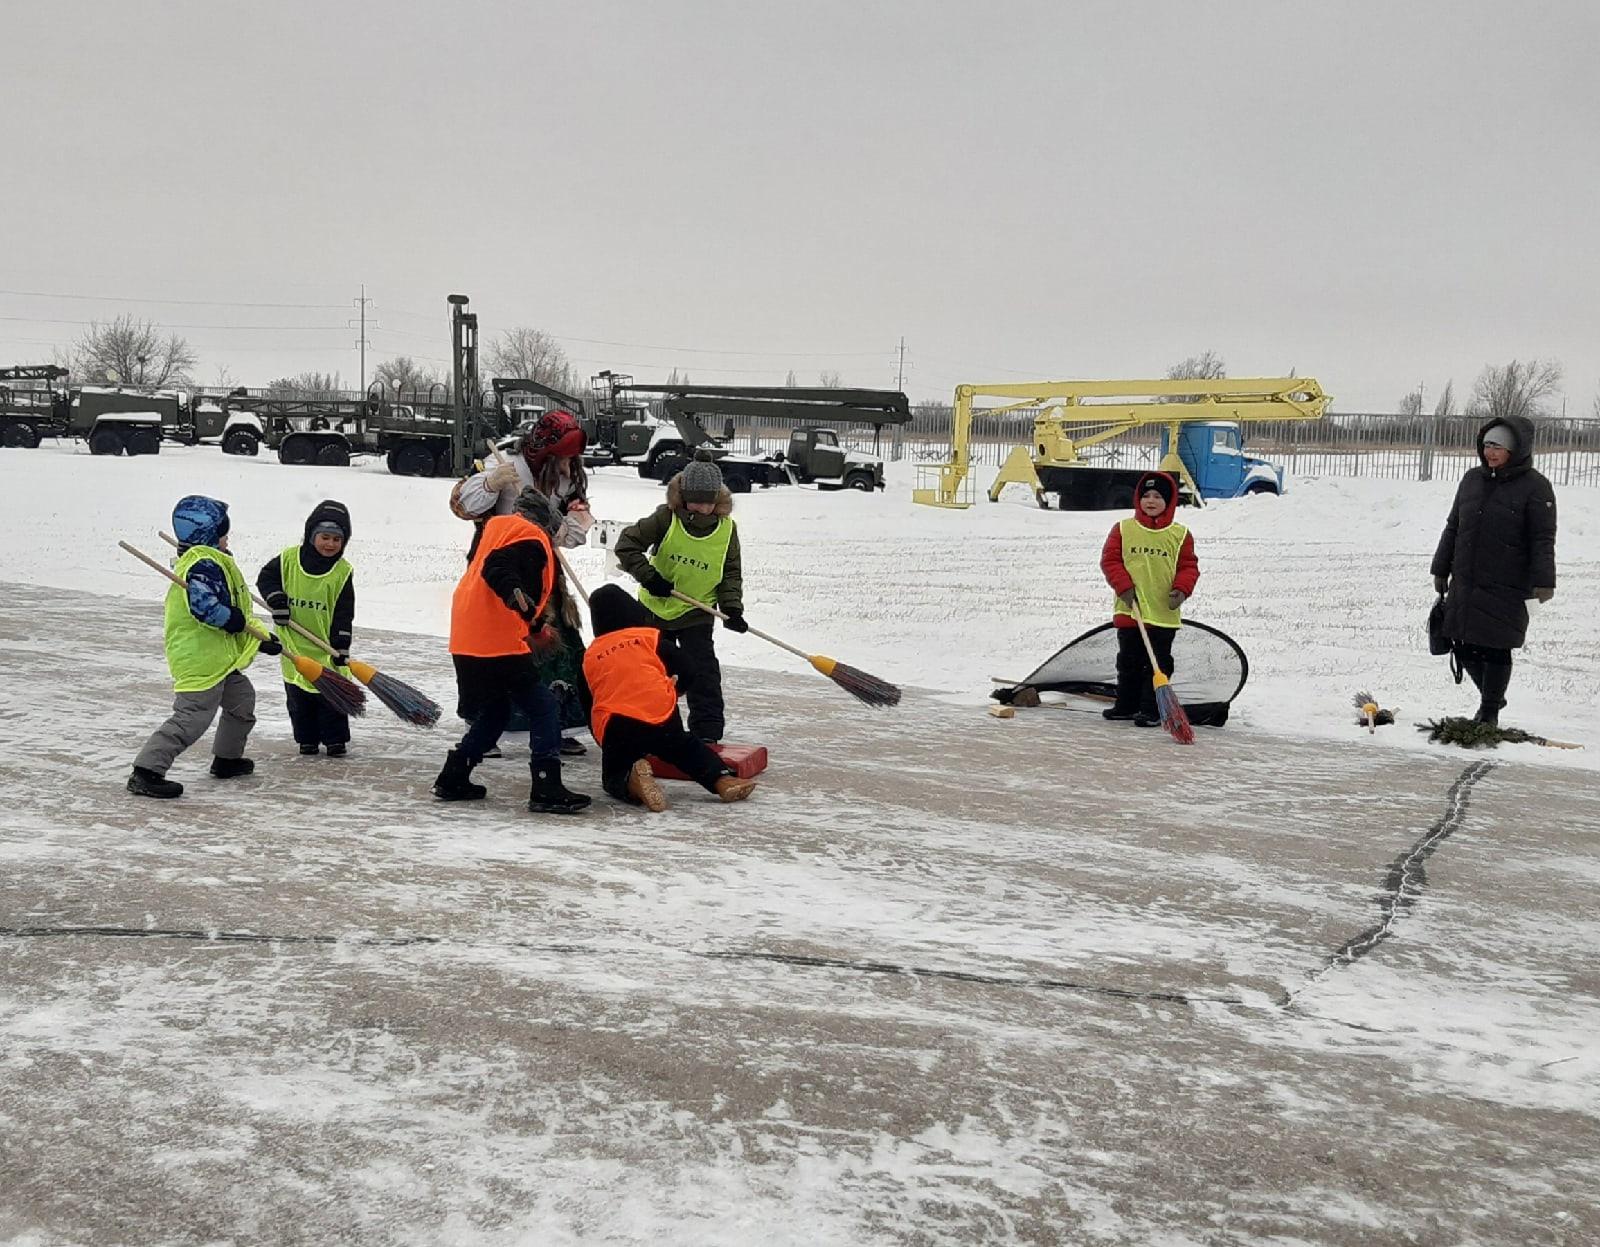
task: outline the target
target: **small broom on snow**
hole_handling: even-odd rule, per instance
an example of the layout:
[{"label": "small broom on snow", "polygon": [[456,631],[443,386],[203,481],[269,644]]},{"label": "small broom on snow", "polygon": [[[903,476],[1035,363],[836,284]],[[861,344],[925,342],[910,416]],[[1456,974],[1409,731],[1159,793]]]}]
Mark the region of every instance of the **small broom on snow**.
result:
[{"label": "small broom on snow", "polygon": [[[403,681],[384,673],[367,663],[350,658],[347,668],[390,710],[401,720],[417,726],[434,727],[442,715],[442,708],[421,692]],[[306,628],[291,619],[287,626],[331,656],[333,652],[331,646]],[[270,607],[253,589],[250,596],[262,608],[270,611]],[[170,534],[161,531],[162,539],[176,548],[178,544]],[[342,679],[337,671],[324,667],[323,669]]]},{"label": "small broom on snow", "polygon": [[1152,668],[1152,681],[1162,726],[1178,743],[1192,744],[1194,740],[1193,729],[1175,692],[1171,687],[1169,678],[1160,667],[1135,598],[1132,612]]},{"label": "small broom on snow", "polygon": [[[365,714],[366,696],[359,686],[334,670],[303,656],[288,655],[299,673],[328,699],[329,705],[349,716],[356,717]],[[146,554],[124,541],[118,541],[119,547],[181,587],[186,587],[186,581]],[[251,622],[247,622],[244,628],[259,640],[268,640],[270,635]]]},{"label": "small broom on snow", "polygon": [[[747,630],[755,636],[804,659],[815,669],[863,703],[877,707],[887,707],[899,704],[902,694],[900,688],[875,676],[826,656],[810,654],[771,635],[752,627]],[[674,589],[672,596],[702,611],[724,620],[728,617],[716,608]]]}]

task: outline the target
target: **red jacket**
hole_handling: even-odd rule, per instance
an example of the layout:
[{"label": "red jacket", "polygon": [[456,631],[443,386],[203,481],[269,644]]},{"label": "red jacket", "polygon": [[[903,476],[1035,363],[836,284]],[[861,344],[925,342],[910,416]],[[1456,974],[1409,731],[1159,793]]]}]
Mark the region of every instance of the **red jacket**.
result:
[{"label": "red jacket", "polygon": [[[1123,562],[1121,528],[1120,522],[1113,526],[1103,547],[1100,564],[1105,579],[1119,597],[1130,594],[1134,588],[1134,582]],[[1193,593],[1199,579],[1199,565],[1194,549],[1193,535],[1189,533],[1185,537],[1179,552],[1172,587],[1190,597]],[[1172,500],[1158,517],[1150,518],[1138,507],[1138,497],[1134,498],[1134,517],[1140,525],[1153,529],[1167,528],[1173,522],[1177,505],[1177,482],[1168,474],[1160,473],[1170,485]],[[1135,627],[1133,616],[1118,611],[1113,615],[1113,623],[1120,628]]]}]

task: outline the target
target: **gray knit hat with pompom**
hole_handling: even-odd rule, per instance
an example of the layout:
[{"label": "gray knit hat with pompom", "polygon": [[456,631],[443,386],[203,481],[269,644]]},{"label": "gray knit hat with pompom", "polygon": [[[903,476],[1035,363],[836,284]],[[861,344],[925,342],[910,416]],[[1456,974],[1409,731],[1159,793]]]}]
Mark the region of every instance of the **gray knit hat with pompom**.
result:
[{"label": "gray knit hat with pompom", "polygon": [[695,458],[682,470],[680,486],[682,498],[687,503],[715,503],[723,486],[722,474],[715,461],[703,451],[698,451]]}]

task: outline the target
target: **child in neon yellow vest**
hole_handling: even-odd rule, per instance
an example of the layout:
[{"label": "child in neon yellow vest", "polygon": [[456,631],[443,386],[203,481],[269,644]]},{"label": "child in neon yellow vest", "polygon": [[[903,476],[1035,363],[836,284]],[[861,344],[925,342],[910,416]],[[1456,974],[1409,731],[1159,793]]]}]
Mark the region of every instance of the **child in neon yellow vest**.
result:
[{"label": "child in neon yellow vest", "polygon": [[688,732],[706,743],[716,743],[724,737],[725,717],[719,664],[714,645],[714,617],[671,596],[674,589],[719,608],[726,616],[725,627],[738,633],[747,631],[742,598],[742,567],[737,529],[730,515],[734,502],[713,459],[699,455],[667,484],[667,501],[652,513],[622,531],[613,549],[622,569],[641,583],[640,600],[653,614],[666,639],[676,644],[685,674],[679,681],[689,708]]},{"label": "child in neon yellow vest", "polygon": [[255,690],[244,672],[258,651],[278,655],[283,649],[275,637],[260,642],[247,627],[252,621],[248,586],[226,546],[230,523],[226,503],[193,494],[178,501],[171,522],[180,549],[173,571],[183,583],[169,587],[165,602],[164,642],[174,686],[173,713],[149,738],[135,760],[126,786],[133,795],[168,799],[181,796],[184,786],[165,777],[178,756],[200,740],[221,711],[221,720],[214,739],[211,775],[222,780],[252,774],[255,763],[242,755],[254,722]]},{"label": "child in neon yellow vest", "polygon": [[[349,511],[341,502],[327,499],[316,506],[305,521],[302,543],[287,548],[260,569],[256,587],[270,609],[286,650],[281,662],[292,732],[302,755],[313,756],[324,746],[329,757],[345,756],[350,736],[349,717],[334,708],[294,667],[289,656],[298,654],[331,664],[347,676],[348,650],[351,644],[355,606],[353,569],[343,555],[352,532]],[[326,642],[333,653],[331,657],[286,626],[292,620]]]},{"label": "child in neon yellow vest", "polygon": [[1178,500],[1177,482],[1165,472],[1150,472],[1141,477],[1134,490],[1135,513],[1112,528],[1102,551],[1101,570],[1116,595],[1112,618],[1118,632],[1117,693],[1114,705],[1103,712],[1106,719],[1132,721],[1139,727],[1159,725],[1151,665],[1132,613],[1136,602],[1163,673],[1173,674],[1172,646],[1181,625],[1181,605],[1194,591],[1200,574],[1191,533],[1173,519]]}]

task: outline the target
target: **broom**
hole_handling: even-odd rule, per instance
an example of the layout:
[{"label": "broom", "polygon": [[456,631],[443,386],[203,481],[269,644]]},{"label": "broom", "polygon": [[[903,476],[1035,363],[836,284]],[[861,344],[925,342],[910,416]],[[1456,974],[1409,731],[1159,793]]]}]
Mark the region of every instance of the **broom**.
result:
[{"label": "broom", "polygon": [[1162,726],[1178,743],[1191,744],[1194,740],[1194,733],[1185,711],[1170,684],[1169,678],[1160,668],[1135,597],[1132,612],[1153,671],[1152,681]]},{"label": "broom", "polygon": [[[752,627],[747,630],[755,636],[804,659],[815,669],[865,704],[877,707],[895,706],[901,701],[902,692],[899,687],[870,674],[826,656],[810,654],[771,635]],[[674,589],[671,596],[718,618],[726,620],[727,616],[716,608]]]},{"label": "broom", "polygon": [[[348,716],[362,716],[365,711],[365,694],[359,686],[334,670],[303,656],[288,655],[299,674],[327,698],[330,705]],[[119,547],[181,587],[186,587],[186,582],[169,569],[125,541],[118,541]],[[270,636],[251,621],[246,623],[245,629],[259,640],[268,640]]]},{"label": "broom", "polygon": [[[399,679],[388,675],[362,661],[350,659],[347,668],[389,709],[401,720],[418,726],[434,727],[442,715],[442,708],[420,691]],[[331,656],[333,651],[330,645],[291,618],[287,625],[298,634]],[[262,608],[270,611],[270,606],[252,589],[251,597]],[[177,548],[179,543],[164,531],[159,534],[165,542]]]}]

